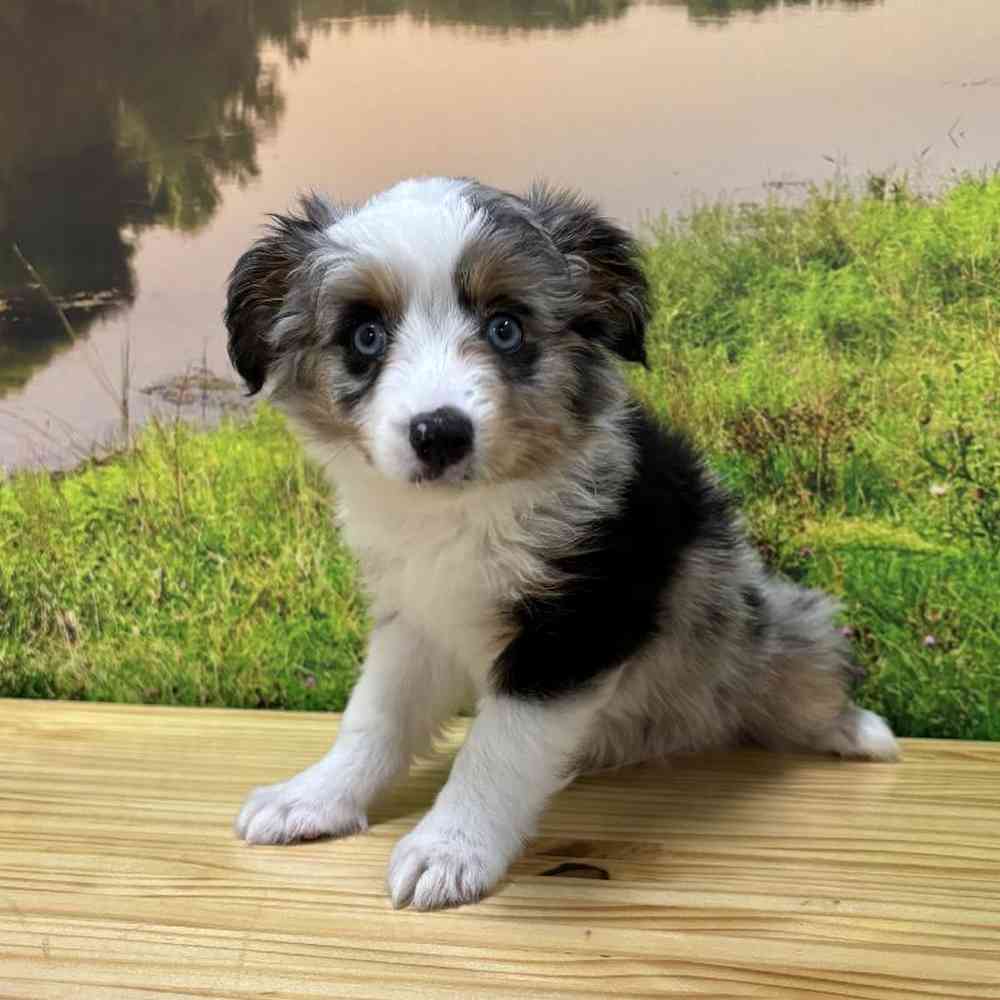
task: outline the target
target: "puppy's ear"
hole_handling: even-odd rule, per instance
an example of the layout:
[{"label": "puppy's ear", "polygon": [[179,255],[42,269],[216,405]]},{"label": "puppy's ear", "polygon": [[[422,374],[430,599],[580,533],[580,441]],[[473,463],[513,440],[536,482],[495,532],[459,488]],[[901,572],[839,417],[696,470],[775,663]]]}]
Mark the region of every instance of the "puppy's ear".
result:
[{"label": "puppy's ear", "polygon": [[302,215],[273,215],[266,234],[240,257],[228,279],[226,307],[224,317],[228,333],[228,350],[231,361],[253,395],[263,387],[277,350],[268,335],[285,301],[293,271],[302,264],[310,253],[322,245],[322,232],[336,221],[337,214],[332,205],[319,196],[309,195],[301,199]]},{"label": "puppy's ear", "polygon": [[558,249],[568,258],[581,286],[581,311],[574,325],[580,334],[603,343],[625,360],[646,364],[644,337],[650,311],[648,285],[640,264],[638,243],[630,234],[601,215],[594,205],[572,192],[551,189],[543,185],[535,185],[526,198],[538,222],[550,236]]}]

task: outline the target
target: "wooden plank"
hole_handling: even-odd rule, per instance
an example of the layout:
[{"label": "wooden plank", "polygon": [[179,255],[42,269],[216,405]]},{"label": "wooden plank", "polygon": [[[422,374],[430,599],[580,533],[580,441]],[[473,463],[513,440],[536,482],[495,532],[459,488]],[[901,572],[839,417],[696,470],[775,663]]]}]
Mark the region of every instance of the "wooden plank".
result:
[{"label": "wooden plank", "polygon": [[[443,781],[459,730],[440,756],[417,767],[410,780],[377,806],[364,836],[285,848],[245,847],[231,833],[231,820],[249,786],[283,778],[324,752],[336,730],[336,716],[0,700],[0,998],[58,998],[392,998],[621,997],[1000,998],[1000,745],[906,740],[904,764],[895,766],[743,752],[692,757],[580,780],[555,800],[536,839],[496,895],[479,905],[443,914],[392,911],[382,881],[391,846],[425,810]],[[605,881],[542,874],[567,864],[593,866],[608,873]]]}]

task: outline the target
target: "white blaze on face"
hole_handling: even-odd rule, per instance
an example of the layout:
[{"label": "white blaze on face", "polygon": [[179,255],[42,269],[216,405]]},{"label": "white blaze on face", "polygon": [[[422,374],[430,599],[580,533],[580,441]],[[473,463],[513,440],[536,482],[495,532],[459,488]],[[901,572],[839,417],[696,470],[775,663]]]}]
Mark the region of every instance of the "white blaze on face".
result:
[{"label": "white blaze on face", "polygon": [[392,342],[381,373],[363,407],[363,434],[377,469],[390,479],[409,481],[420,472],[420,464],[409,441],[413,417],[451,406],[471,419],[477,441],[472,454],[445,473],[444,480],[460,479],[477,464],[478,445],[485,435],[492,409],[490,388],[496,384],[496,370],[477,352],[463,352],[462,345],[479,334],[475,322],[457,303],[454,276],[462,250],[481,230],[483,218],[463,197],[465,182],[436,179],[403,182],[331,227],[330,236],[363,258],[376,259],[390,268],[402,288],[406,304],[403,319],[392,335]]},{"label": "white blaze on face", "polygon": [[475,436],[473,451],[468,457],[445,471],[444,481],[460,480],[477,464],[477,452],[488,424],[492,409],[489,389],[496,377],[494,369],[479,356],[462,353],[462,344],[477,335],[477,327],[471,318],[460,310],[457,303],[425,302],[419,300],[411,306],[397,331],[386,364],[372,393],[367,420],[368,442],[375,464],[389,478],[409,480],[419,471],[420,465],[410,444],[410,426],[414,417],[449,406],[471,419]]}]

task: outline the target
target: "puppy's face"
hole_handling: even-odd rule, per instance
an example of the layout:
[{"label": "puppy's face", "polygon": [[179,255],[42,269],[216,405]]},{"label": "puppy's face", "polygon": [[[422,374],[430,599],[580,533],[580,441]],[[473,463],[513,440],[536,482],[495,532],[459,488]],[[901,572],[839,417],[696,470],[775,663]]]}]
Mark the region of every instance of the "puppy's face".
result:
[{"label": "puppy's face", "polygon": [[324,440],[355,447],[387,479],[448,485],[531,477],[580,441],[618,392],[620,377],[613,355],[641,361],[647,309],[646,288],[632,239],[574,196],[537,190],[522,199],[463,180],[405,181],[358,208],[340,211],[314,197],[304,202],[305,217],[276,217],[270,233],[243,255],[231,276],[226,317],[233,363],[254,392],[267,382],[275,399]]}]

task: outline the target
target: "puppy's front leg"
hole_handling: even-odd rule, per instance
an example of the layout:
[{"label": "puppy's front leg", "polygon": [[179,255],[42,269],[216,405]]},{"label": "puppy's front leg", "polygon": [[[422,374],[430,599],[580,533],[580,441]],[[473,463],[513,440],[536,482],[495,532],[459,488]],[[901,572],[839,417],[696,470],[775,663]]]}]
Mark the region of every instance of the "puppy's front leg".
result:
[{"label": "puppy's front leg", "polygon": [[496,695],[485,698],[471,730],[454,763],[451,774],[429,814],[396,846],[389,865],[388,888],[394,905],[426,910],[473,902],[483,897],[498,882],[532,833],[549,798],[573,779],[573,760],[604,700],[606,687],[546,702]]},{"label": "puppy's front leg", "polygon": [[327,836],[345,836],[367,828],[367,809],[372,799],[408,766],[414,754],[426,751],[436,728],[455,711],[463,690],[448,662],[397,616],[374,629],[363,671],[348,703],[334,747],[318,762],[287,781],[256,789],[247,799],[235,823],[236,834],[250,843],[284,843]]}]

